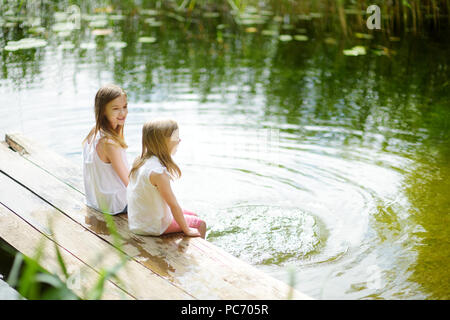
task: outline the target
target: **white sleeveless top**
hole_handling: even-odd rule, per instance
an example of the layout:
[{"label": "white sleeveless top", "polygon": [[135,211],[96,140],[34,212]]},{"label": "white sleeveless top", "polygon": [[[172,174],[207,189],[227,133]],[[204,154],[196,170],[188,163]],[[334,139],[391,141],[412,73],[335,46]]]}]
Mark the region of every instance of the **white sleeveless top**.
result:
[{"label": "white sleeveless top", "polygon": [[150,173],[155,172],[161,174],[165,171],[167,172],[167,168],[161,164],[159,160],[156,156],[152,156],[134,173],[130,180],[127,188],[128,216],[129,229],[134,233],[141,235],[149,235],[160,236],[168,227],[172,220],[172,214],[170,208],[160,194],[157,188],[150,181]]},{"label": "white sleeveless top", "polygon": [[[99,157],[96,150],[97,143],[103,134],[99,132],[90,144],[87,140],[83,146],[83,173],[86,201],[86,205],[99,211],[111,214],[116,214],[122,212],[125,208],[127,204],[126,197],[126,186],[114,170],[111,163],[104,163]],[[126,156],[125,149],[121,148],[121,152],[122,158],[128,169],[129,167]]]}]

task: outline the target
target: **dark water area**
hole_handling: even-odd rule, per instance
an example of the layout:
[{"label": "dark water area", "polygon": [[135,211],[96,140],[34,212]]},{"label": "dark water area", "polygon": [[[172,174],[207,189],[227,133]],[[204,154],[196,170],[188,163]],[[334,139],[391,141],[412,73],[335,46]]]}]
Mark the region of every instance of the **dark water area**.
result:
[{"label": "dark water area", "polygon": [[[173,184],[181,206],[198,214],[208,222],[207,240],[279,279],[288,282],[290,272],[295,273],[295,287],[316,299],[448,299],[450,295],[448,266],[450,262],[450,129],[449,34],[444,30],[435,35],[420,36],[407,33],[397,38],[374,32],[368,37],[340,37],[333,33],[317,32],[308,21],[287,22],[265,12],[262,23],[235,23],[232,14],[187,17],[180,12],[143,10],[130,14],[89,11],[81,4],[80,28],[68,28],[64,3],[55,6],[42,17],[39,29],[3,15],[1,20],[0,61],[0,133],[19,131],[43,143],[81,165],[81,142],[94,123],[93,106],[95,93],[101,85],[112,82],[121,86],[127,91],[129,112],[125,128],[129,163],[140,153],[140,136],[143,123],[154,117],[171,117],[178,120],[182,142],[175,158],[184,175]],[[10,42],[30,37],[46,41],[27,49]],[[357,56],[346,55],[346,50],[364,47]]]}]

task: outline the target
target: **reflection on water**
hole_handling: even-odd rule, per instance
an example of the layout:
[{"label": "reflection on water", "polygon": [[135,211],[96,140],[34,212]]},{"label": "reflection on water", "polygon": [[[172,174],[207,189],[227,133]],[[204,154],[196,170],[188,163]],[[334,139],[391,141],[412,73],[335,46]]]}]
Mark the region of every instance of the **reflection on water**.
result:
[{"label": "reflection on water", "polygon": [[[257,33],[246,33],[235,26],[221,27],[222,42],[217,40],[218,20],[196,20],[188,26],[170,16],[159,16],[162,25],[151,26],[144,14],[121,18],[111,13],[106,15],[111,34],[96,37],[85,18],[78,32],[60,35],[50,31],[40,36],[49,40],[46,47],[12,52],[1,50],[0,96],[3,115],[0,120],[0,133],[19,131],[46,144],[75,161],[81,162],[81,142],[93,124],[93,102],[96,91],[103,83],[114,82],[126,88],[129,101],[129,113],[125,129],[130,163],[140,151],[141,124],[155,116],[168,116],[178,119],[182,141],[176,159],[183,171],[182,179],[173,183],[182,206],[197,213],[209,223],[208,240],[283,281],[288,281],[287,268],[295,268],[297,289],[316,298],[369,299],[449,298],[449,172],[449,115],[448,44],[405,36],[398,42],[384,43],[395,55],[381,56],[371,53],[356,57],[343,56],[342,50],[357,45],[375,46],[376,40],[355,39],[324,41],[329,35],[307,31],[310,40],[285,42]],[[2,27],[1,48],[9,41],[29,36],[26,27]],[[137,40],[144,36],[156,37],[155,43],[142,43]],[[107,44],[113,41],[123,41],[127,46],[120,48]],[[49,13],[48,28],[55,22]]]}]

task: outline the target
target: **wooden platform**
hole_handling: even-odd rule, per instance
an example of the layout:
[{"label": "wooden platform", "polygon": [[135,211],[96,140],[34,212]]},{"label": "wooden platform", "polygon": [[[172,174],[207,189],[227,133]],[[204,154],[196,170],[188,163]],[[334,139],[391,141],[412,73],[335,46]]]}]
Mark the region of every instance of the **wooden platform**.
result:
[{"label": "wooden platform", "polygon": [[20,134],[8,134],[0,144],[0,237],[25,255],[33,257],[38,245],[42,244],[44,252],[41,264],[45,269],[62,277],[56,258],[55,245],[59,247],[70,274],[80,274],[78,285],[70,288],[83,299],[98,278],[101,271],[121,263],[121,254],[129,258],[118,274],[118,279],[112,278],[105,285],[103,299],[286,299],[290,296],[294,299],[311,299],[308,296],[236,258],[211,243],[200,238],[192,238],[177,234],[158,237],[139,236],[129,232],[126,213],[113,217],[120,239],[121,253],[114,245],[114,238],[110,233],[102,214],[85,206],[81,164],[77,165],[42,145],[32,141]]}]

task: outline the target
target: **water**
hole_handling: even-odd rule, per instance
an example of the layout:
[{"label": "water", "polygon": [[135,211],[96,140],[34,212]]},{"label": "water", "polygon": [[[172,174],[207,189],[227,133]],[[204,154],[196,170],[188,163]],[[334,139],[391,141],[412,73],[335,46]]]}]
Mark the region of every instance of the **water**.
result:
[{"label": "water", "polygon": [[[81,142],[94,123],[93,104],[95,93],[102,84],[114,81],[127,91],[129,111],[125,129],[129,161],[139,154],[142,123],[154,117],[173,117],[178,121],[182,141],[175,159],[182,169],[182,178],[173,184],[179,201],[184,208],[198,213],[208,224],[207,240],[279,279],[288,283],[290,269],[295,272],[295,287],[313,297],[321,299],[446,299],[450,298],[449,279],[449,157],[449,44],[441,39],[419,38],[406,35],[398,42],[354,39],[336,40],[336,44],[323,40],[334,35],[315,33],[308,28],[309,41],[282,42],[276,37],[246,32],[230,23],[231,18],[196,19],[188,26],[167,15],[157,16],[164,24],[154,28],[143,21],[149,16],[138,15],[120,20],[109,20],[107,27],[114,29],[111,35],[94,37],[83,19],[80,30],[58,36],[50,27],[55,22],[51,10],[47,18],[48,42],[47,47],[9,52],[1,48],[0,104],[1,108],[0,133],[19,131],[77,162],[81,162]],[[342,50],[358,45],[374,46],[382,44],[392,56],[379,56],[369,50],[367,55],[355,57],[344,56]],[[4,27],[0,47],[4,48],[6,41],[28,37],[27,28]],[[106,46],[110,41],[124,41],[128,46],[116,49]],[[140,36],[154,36],[156,43],[138,43]],[[218,23],[230,25],[222,29],[222,41],[218,41]],[[95,48],[81,50],[80,43],[95,43]],[[76,48],[64,50],[63,41],[73,42]]]}]

